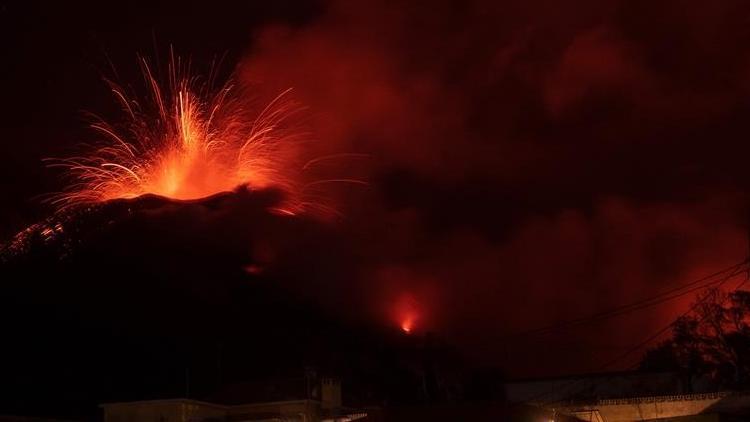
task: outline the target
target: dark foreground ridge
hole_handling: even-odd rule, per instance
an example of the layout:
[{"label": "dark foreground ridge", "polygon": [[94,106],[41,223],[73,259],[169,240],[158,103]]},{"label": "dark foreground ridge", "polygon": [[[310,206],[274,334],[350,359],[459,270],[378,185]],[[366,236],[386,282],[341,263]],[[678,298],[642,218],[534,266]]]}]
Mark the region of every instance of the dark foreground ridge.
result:
[{"label": "dark foreground ridge", "polygon": [[455,369],[455,374],[465,374],[460,358],[433,336],[408,335],[361,318],[342,317],[336,306],[320,298],[346,274],[328,263],[350,259],[334,227],[303,217],[285,215],[272,211],[281,199],[277,192],[238,190],[195,201],[177,201],[151,196],[113,202],[58,214],[25,230],[4,246],[0,270],[4,343],[0,364],[4,387],[0,395],[0,413],[79,418],[93,417],[99,403],[168,398],[206,399],[227,386],[251,380],[299,378],[310,370],[342,378],[345,402],[355,404],[415,404],[447,398],[452,381],[436,375],[438,366]]}]

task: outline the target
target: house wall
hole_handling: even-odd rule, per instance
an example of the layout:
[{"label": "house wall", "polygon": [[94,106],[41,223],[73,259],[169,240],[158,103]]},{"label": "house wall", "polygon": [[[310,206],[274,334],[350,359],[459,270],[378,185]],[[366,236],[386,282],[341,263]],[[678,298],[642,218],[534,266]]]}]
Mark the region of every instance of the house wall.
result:
[{"label": "house wall", "polygon": [[606,422],[621,422],[638,421],[646,419],[659,419],[663,418],[696,415],[702,412],[720,400],[720,398],[715,398],[700,400],[685,400],[644,403],[621,404],[615,405],[602,405],[597,407]]},{"label": "house wall", "polygon": [[309,400],[300,400],[272,402],[231,406],[224,406],[198,401],[182,399],[148,401],[105,404],[101,406],[104,410],[104,422],[225,422],[258,421],[301,422],[315,422],[320,420],[320,402]]},{"label": "house wall", "polygon": [[588,416],[592,421],[625,422],[672,418],[677,418],[681,421],[694,420],[686,417],[696,416],[696,421],[710,420],[715,411],[717,404],[730,396],[725,393],[716,393],[712,394],[700,394],[676,396],[647,397],[624,399],[603,400],[588,404],[572,405],[561,405],[557,408],[560,412],[574,415],[586,421]]},{"label": "house wall", "polygon": [[226,411],[221,407],[188,400],[171,400],[167,401],[120,403],[103,405],[105,422],[212,422],[225,421]]},{"label": "house wall", "polygon": [[287,401],[252,404],[232,406],[229,411],[227,421],[238,421],[271,420],[301,422],[313,422],[320,419],[320,403],[315,401],[307,400],[300,400],[296,401]]}]

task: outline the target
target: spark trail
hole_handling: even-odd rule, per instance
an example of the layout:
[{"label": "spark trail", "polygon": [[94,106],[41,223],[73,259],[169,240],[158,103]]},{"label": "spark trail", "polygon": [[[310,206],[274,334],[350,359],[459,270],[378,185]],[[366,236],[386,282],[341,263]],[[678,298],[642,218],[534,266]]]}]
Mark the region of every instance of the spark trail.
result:
[{"label": "spark trail", "polygon": [[107,82],[125,117],[117,125],[95,117],[90,127],[99,135],[97,142],[84,145],[81,155],[60,159],[47,159],[50,166],[63,168],[69,184],[62,192],[52,195],[49,200],[60,209],[124,198],[133,198],[146,194],[153,194],[175,199],[197,199],[244,186],[254,189],[274,188],[282,190],[287,198],[283,212],[292,213],[312,204],[303,200],[296,169],[304,168],[295,164],[302,134],[295,131],[289,120],[301,107],[289,98],[289,90],[282,92],[258,113],[252,113],[246,106],[231,80],[216,89],[202,78],[190,75],[189,68],[172,55],[166,88],[162,87],[146,59],[139,60],[149,94],[143,100],[129,96],[122,87],[111,81]]}]

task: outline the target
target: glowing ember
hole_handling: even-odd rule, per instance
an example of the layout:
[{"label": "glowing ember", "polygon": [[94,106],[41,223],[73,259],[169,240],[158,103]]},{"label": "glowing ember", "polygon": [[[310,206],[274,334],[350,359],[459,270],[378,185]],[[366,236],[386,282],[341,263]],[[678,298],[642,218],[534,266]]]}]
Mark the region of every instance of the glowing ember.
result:
[{"label": "glowing ember", "polygon": [[108,82],[126,117],[121,125],[113,125],[98,119],[90,126],[103,136],[97,144],[90,145],[83,156],[50,160],[52,166],[64,167],[71,183],[65,191],[52,197],[51,201],[61,208],[122,198],[132,198],[149,193],[176,199],[197,199],[244,185],[256,189],[274,186],[286,192],[289,201],[282,210],[293,215],[301,201],[295,198],[297,191],[291,163],[295,157],[296,135],[288,130],[286,122],[297,106],[281,94],[259,113],[253,115],[245,109],[229,82],[217,90],[184,72],[179,59],[173,60],[169,67],[169,89],[165,90],[159,85],[146,60],[139,61],[151,94],[146,102],[139,102],[127,96],[122,88],[112,82]]}]

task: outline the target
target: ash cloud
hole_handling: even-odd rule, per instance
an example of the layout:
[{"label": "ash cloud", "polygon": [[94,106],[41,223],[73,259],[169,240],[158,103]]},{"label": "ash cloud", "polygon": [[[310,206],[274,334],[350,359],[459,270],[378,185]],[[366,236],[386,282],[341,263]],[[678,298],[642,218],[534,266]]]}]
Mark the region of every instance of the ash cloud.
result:
[{"label": "ash cloud", "polygon": [[[664,287],[684,283],[740,260],[746,255],[745,207],[747,136],[750,6],[738,1],[705,4],[626,2],[444,2],[427,7],[413,3],[332,1],[319,17],[301,26],[270,25],[258,30],[239,72],[244,83],[270,93],[292,86],[297,97],[309,107],[316,155],[350,152],[371,154],[366,175],[371,187],[349,195],[342,228],[359,258],[345,289],[326,289],[325,298],[336,297],[339,290],[367,305],[357,309],[389,324],[398,324],[406,311],[419,315],[418,328],[443,333],[486,361],[496,362],[538,350],[538,344],[504,340],[504,334],[594,312],[654,294]],[[522,371],[589,370],[643,337],[642,326],[660,327],[684,309],[687,300],[569,333],[554,368],[526,368]]]}]

